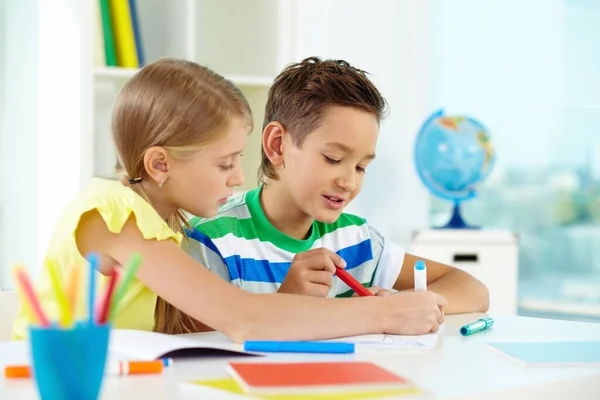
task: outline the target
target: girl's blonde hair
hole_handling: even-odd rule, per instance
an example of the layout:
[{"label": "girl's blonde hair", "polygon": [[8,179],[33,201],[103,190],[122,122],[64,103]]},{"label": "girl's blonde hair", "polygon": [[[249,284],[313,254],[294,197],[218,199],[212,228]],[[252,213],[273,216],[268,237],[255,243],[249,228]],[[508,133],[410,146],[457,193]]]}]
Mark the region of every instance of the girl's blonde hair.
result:
[{"label": "girl's blonde hair", "polygon": [[[120,94],[114,107],[112,123],[112,131],[118,157],[117,171],[121,176],[121,181],[150,203],[142,184],[129,184],[131,178],[147,178],[143,160],[146,150],[155,146],[162,146],[173,156],[179,158],[187,157],[218,138],[233,118],[244,118],[248,124],[248,133],[252,127],[252,115],[247,101],[239,89],[228,80],[207,68],[189,61],[170,59],[163,59],[144,67],[127,83]],[[167,333],[183,333],[193,331],[197,322],[159,297],[155,309],[155,331]],[[182,232],[187,223],[182,211],[178,211],[165,220],[175,232]]]}]

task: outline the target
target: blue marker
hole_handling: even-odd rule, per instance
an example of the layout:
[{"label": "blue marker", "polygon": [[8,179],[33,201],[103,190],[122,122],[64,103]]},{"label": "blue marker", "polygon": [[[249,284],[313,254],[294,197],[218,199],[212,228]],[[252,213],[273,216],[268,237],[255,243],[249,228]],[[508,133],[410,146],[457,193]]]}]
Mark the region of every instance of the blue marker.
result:
[{"label": "blue marker", "polygon": [[494,324],[494,320],[489,317],[484,317],[472,323],[466,325],[460,328],[461,335],[466,336],[491,328]]},{"label": "blue marker", "polygon": [[246,341],[244,345],[244,351],[265,352],[303,353],[329,353],[340,354],[355,353],[355,346],[353,343],[337,342],[312,342],[274,341]]}]

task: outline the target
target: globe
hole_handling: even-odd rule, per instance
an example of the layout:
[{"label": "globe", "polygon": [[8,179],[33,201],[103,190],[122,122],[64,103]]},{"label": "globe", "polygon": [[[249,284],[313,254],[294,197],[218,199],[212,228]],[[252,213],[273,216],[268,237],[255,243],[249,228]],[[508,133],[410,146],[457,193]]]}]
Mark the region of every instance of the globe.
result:
[{"label": "globe", "polygon": [[476,194],[475,187],[488,177],[495,163],[495,152],[487,129],[479,122],[471,117],[459,115],[445,115],[442,109],[431,115],[422,126],[418,134],[415,147],[415,161],[418,174],[422,182],[433,195],[454,202],[453,214],[447,225],[441,228],[475,228],[466,224],[460,215],[460,202],[473,198]]}]

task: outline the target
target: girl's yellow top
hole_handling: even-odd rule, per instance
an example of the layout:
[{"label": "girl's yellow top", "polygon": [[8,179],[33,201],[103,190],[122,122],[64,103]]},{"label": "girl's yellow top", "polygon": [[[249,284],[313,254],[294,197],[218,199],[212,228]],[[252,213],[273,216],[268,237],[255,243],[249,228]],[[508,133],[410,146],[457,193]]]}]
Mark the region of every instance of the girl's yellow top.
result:
[{"label": "girl's yellow top", "polygon": [[[56,321],[60,316],[60,308],[54,294],[48,270],[48,265],[53,265],[61,282],[65,282],[70,268],[74,267],[83,268],[78,294],[75,315],[76,320],[86,318],[88,313],[87,309],[88,287],[90,268],[83,255],[79,253],[75,239],[75,233],[82,215],[94,209],[101,215],[110,231],[114,233],[120,233],[128,218],[133,214],[138,227],[145,239],[163,240],[172,239],[180,246],[183,234],[174,232],[159,215],[150,204],[132,190],[117,181],[95,178],[90,183],[68,207],[61,216],[54,232],[41,269],[34,285],[44,311],[50,319]],[[129,329],[152,330],[154,325],[154,313],[157,295],[135,278],[119,305],[113,318],[113,327]],[[32,322],[22,306],[18,313],[13,329],[13,339],[23,339],[28,335],[27,327]],[[97,293],[102,293],[108,279],[96,271]]]}]

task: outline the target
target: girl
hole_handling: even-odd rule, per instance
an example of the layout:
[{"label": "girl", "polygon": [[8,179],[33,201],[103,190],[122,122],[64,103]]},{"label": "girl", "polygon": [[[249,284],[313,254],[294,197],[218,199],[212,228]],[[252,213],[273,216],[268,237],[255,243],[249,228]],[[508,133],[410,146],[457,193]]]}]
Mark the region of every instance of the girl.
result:
[{"label": "girl", "polygon": [[[252,121],[250,108],[240,91],[231,83],[208,69],[191,62],[166,59],[146,66],[127,83],[114,106],[112,127],[122,178],[116,181],[95,178],[65,211],[58,223],[36,284],[45,311],[52,317],[59,315],[48,273],[48,265],[53,264],[62,280],[71,266],[85,267],[84,255],[93,252],[100,256],[100,273],[107,274],[112,268],[125,266],[134,250],[142,255],[144,261],[113,319],[115,328],[141,329],[169,333],[181,333],[196,330],[195,320],[221,331],[237,342],[252,338],[269,339],[318,339],[378,332],[401,333],[428,332],[440,316],[445,300],[430,292],[401,294],[392,296],[344,299],[322,299],[282,294],[256,295],[237,289],[199,264],[181,249],[185,220],[181,210],[203,217],[213,216],[232,193],[232,188],[243,183],[240,159]],[[22,308],[15,323],[14,338],[26,336],[27,319]],[[83,317],[85,293],[81,293],[77,315]],[[331,263],[344,263],[337,255],[324,253]],[[414,307],[416,300],[425,306]]]}]

